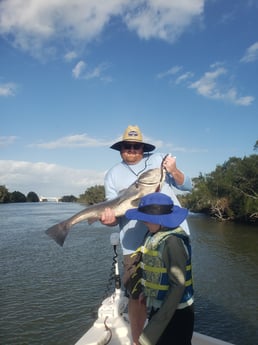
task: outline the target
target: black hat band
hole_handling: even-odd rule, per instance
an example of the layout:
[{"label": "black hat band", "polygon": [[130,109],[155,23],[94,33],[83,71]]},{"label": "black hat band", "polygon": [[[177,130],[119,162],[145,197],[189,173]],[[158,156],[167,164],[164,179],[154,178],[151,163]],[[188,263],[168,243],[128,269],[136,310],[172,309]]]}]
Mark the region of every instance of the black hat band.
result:
[{"label": "black hat band", "polygon": [[138,209],[139,212],[147,214],[157,215],[168,214],[172,213],[173,209],[173,205],[163,205],[151,204],[153,205],[140,206]]}]

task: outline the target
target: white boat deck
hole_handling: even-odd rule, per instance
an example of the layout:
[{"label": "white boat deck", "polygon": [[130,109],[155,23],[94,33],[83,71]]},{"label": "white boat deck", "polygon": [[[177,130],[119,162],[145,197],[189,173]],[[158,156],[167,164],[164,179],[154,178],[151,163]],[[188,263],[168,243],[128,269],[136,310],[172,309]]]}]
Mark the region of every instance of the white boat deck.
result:
[{"label": "white boat deck", "polygon": [[[105,344],[114,345],[131,345],[132,343],[130,332],[130,326],[128,316],[124,311],[127,306],[127,298],[123,296],[121,290],[117,290],[113,295],[104,300],[98,312],[98,318],[90,329],[77,341],[75,345],[107,345]],[[234,345],[232,344],[209,336],[194,332],[192,341],[192,345]]]}]

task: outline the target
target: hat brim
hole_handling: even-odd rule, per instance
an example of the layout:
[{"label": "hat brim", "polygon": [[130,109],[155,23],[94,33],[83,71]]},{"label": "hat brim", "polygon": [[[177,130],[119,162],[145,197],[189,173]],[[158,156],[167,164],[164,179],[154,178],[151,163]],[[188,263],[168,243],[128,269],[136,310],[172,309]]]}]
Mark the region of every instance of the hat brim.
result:
[{"label": "hat brim", "polygon": [[125,214],[126,218],[133,220],[137,220],[150,223],[157,224],[167,227],[171,228],[175,228],[179,226],[187,217],[188,213],[188,211],[186,208],[182,208],[178,206],[174,205],[172,213],[158,215],[148,214],[138,211],[138,208],[128,210]]},{"label": "hat brim", "polygon": [[[156,147],[153,145],[141,142],[138,143],[140,143],[144,144],[143,145],[143,151],[145,152],[149,152],[153,151]],[[121,151],[122,145],[124,142],[125,141],[120,141],[116,143],[109,147],[112,149],[119,151]],[[126,142],[127,142],[131,140],[126,140]],[[133,142],[138,142],[134,140]]]}]

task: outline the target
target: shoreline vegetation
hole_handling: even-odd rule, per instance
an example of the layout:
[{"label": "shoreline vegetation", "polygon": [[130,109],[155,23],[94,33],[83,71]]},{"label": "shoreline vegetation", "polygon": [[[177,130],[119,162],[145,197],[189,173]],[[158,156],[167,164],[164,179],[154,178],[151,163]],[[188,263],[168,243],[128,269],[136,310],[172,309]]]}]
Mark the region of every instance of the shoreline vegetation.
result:
[{"label": "shoreline vegetation", "polygon": [[[230,221],[254,224],[258,224],[258,154],[254,154],[243,158],[232,157],[222,165],[218,165],[214,171],[205,175],[201,174],[197,177],[192,179],[193,183],[193,190],[187,193],[178,195],[181,204],[192,212],[204,214],[215,218],[220,221]],[[78,202],[88,205],[92,205],[101,202],[105,200],[104,185],[96,185],[89,188],[82,194],[78,197],[71,195],[66,195],[57,200],[50,200],[58,202]],[[18,191],[10,192],[4,185],[0,185],[0,203],[35,202],[49,201],[41,198],[33,190],[26,195]],[[254,150],[258,150],[258,142],[257,140]]]},{"label": "shoreline vegetation", "polygon": [[179,196],[180,201],[184,207],[188,208],[191,212],[198,213],[202,213],[208,215],[221,221],[231,221],[258,224],[258,154],[253,154],[248,157],[240,158],[232,157],[222,165],[218,165],[214,171],[209,174],[204,175],[200,174],[198,178],[193,178],[193,192]]}]

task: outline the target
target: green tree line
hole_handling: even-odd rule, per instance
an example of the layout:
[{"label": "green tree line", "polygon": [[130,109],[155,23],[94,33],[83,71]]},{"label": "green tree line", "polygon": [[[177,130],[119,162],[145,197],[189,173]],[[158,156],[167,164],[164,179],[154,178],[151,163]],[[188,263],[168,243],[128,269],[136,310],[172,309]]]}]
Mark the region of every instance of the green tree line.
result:
[{"label": "green tree line", "polygon": [[22,193],[18,191],[10,192],[8,190],[4,185],[0,185],[0,203],[5,203],[24,202],[39,202],[39,198],[38,195],[34,192],[29,192],[26,197],[23,193]]},{"label": "green tree line", "polygon": [[92,187],[89,187],[84,193],[79,196],[78,201],[79,202],[84,203],[88,205],[92,205],[103,201],[105,200],[105,193],[104,186],[102,185],[96,185]]},{"label": "green tree line", "polygon": [[[58,200],[61,202],[78,202],[83,203],[87,205],[91,205],[105,200],[105,194],[103,185],[96,185],[89,188],[82,194],[78,198],[73,195],[65,195]],[[8,190],[4,185],[0,185],[0,203],[28,202],[39,202],[40,200],[39,196],[35,192],[31,191],[26,195],[18,191],[10,192]]]},{"label": "green tree line", "polygon": [[[253,223],[258,223],[258,155],[254,154],[243,158],[232,157],[222,165],[218,165],[215,170],[209,174],[204,175],[200,174],[198,178],[193,179],[194,188],[191,193],[180,196],[180,200],[182,204],[193,212],[205,213],[220,220],[224,220],[241,221]],[[258,142],[257,141],[255,147],[256,151],[258,147]]]}]

